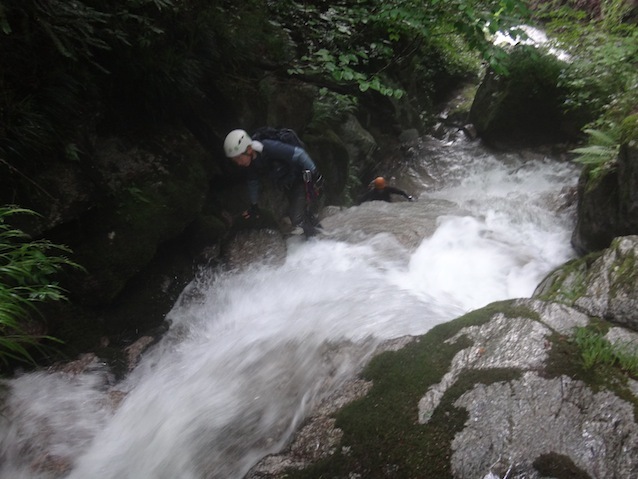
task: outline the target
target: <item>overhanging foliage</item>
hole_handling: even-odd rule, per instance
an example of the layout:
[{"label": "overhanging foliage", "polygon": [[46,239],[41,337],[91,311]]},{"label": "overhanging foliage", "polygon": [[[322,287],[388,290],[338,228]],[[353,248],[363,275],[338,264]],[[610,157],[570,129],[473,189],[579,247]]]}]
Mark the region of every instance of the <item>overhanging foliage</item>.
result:
[{"label": "overhanging foliage", "polygon": [[38,315],[37,304],[52,301],[58,301],[66,299],[62,288],[54,280],[54,276],[65,267],[80,267],[63,255],[69,252],[64,246],[54,244],[46,240],[32,240],[22,230],[11,227],[7,222],[8,217],[23,214],[36,214],[29,210],[12,206],[1,206],[0,211],[0,361],[6,363],[11,360],[31,360],[30,348],[39,346],[43,339],[54,339],[48,336],[37,333],[27,328]]}]

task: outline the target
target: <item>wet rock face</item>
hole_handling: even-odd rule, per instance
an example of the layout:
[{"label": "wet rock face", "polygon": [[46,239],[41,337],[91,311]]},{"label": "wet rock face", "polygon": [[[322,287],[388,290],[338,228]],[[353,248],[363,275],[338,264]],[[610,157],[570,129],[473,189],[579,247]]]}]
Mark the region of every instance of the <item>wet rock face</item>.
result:
[{"label": "wet rock face", "polygon": [[588,169],[584,170],[579,181],[578,192],[578,212],[577,223],[572,236],[572,245],[583,254],[607,248],[615,237],[638,234],[638,147],[627,145],[622,146],[618,160],[617,167],[609,171],[601,178],[595,182],[590,179]]},{"label": "wet rock face", "polygon": [[532,300],[517,300],[519,305],[528,307],[539,316],[508,318],[497,314],[486,324],[462,329],[455,337],[471,337],[474,345],[457,353],[448,372],[440,383],[430,388],[420,403],[420,418],[428,417],[423,408],[426,404],[432,409],[431,397],[442,397],[445,392],[465,370],[481,368],[513,367],[522,373],[518,379],[476,384],[455,400],[454,406],[463,408],[469,413],[464,428],[456,434],[452,443],[451,469],[453,478],[483,478],[488,470],[496,477],[516,477],[541,478],[541,472],[555,474],[562,468],[564,474],[555,477],[633,477],[638,471],[638,464],[635,459],[638,448],[638,425],[634,417],[635,392],[633,402],[622,399],[614,392],[597,388],[563,374],[557,377],[548,377],[544,368],[553,345],[551,337],[557,333],[569,335],[575,326],[586,326],[589,320],[586,315],[561,305]]},{"label": "wet rock face", "polygon": [[[566,375],[551,378],[542,373],[552,347],[550,337],[556,333],[567,334],[574,326],[586,326],[588,317],[572,309],[539,301],[519,300],[518,305],[530,308],[529,317],[508,317],[498,313],[485,325],[465,327],[447,341],[469,336],[473,345],[457,353],[442,381],[430,388],[419,404],[420,421],[426,423],[439,405],[441,399],[463,373],[473,369],[513,368],[522,372],[519,379],[476,384],[454,401],[454,406],[465,409],[469,414],[463,429],[455,435],[452,445],[451,467],[454,478],[482,478],[490,470],[499,471],[498,478],[509,469],[520,477],[541,477],[536,468],[550,457],[564,457],[575,471],[585,471],[584,477],[630,477],[637,467],[633,460],[627,460],[623,450],[637,447],[638,427],[633,417],[633,404],[622,400],[610,391],[596,391],[582,381],[574,380]],[[540,315],[534,320],[532,312]]]},{"label": "wet rock face", "polygon": [[455,355],[449,370],[440,382],[430,388],[419,403],[419,422],[427,423],[439,405],[446,392],[458,379],[461,374],[468,369],[512,368],[527,369],[539,369],[547,357],[547,346],[543,339],[550,334],[551,330],[536,321],[521,318],[511,319],[499,314],[488,323],[480,326],[466,328],[447,341],[454,343],[461,337],[470,337],[473,342],[472,346],[461,351]]},{"label": "wet rock face", "polygon": [[547,277],[539,286],[535,295],[544,299],[555,300],[568,304],[590,316],[603,318],[638,332],[638,280],[636,267],[638,255],[638,236],[628,236],[615,239],[610,247],[596,257],[586,257],[559,268]]},{"label": "wet rock face", "polygon": [[621,324],[634,330],[638,331],[638,318],[635,313],[638,309],[638,271],[636,271],[636,261],[638,257],[638,236],[617,238],[612,245],[592,266],[589,273],[590,280],[587,284],[585,294],[575,301],[575,306],[593,316],[600,316]]},{"label": "wet rock face", "polygon": [[239,232],[225,249],[223,256],[225,263],[230,270],[241,270],[255,264],[268,264],[279,265],[284,263],[286,252],[286,244],[284,239],[280,232],[272,229],[260,229],[256,230],[248,230]]},{"label": "wet rock face", "polygon": [[83,305],[102,306],[110,304],[126,285],[127,281],[148,264],[156,253],[159,246],[180,234],[201,210],[208,186],[204,169],[207,160],[205,151],[184,131],[172,131],[162,136],[153,136],[134,143],[120,138],[103,138],[96,142],[94,159],[96,182],[92,185],[94,194],[100,197],[84,205],[84,211],[76,211],[75,218],[57,226],[52,234],[56,241],[71,247],[74,260],[86,270],[74,273],[63,283],[73,300]]},{"label": "wet rock face", "polygon": [[465,429],[454,438],[453,445],[452,468],[455,478],[479,478],[503,457],[516,458],[517,470],[534,470],[533,463],[550,454],[566,457],[579,469],[588,473],[590,477],[631,477],[636,471],[634,460],[638,447],[638,428],[633,418],[633,405],[620,400],[610,392],[594,392],[583,383],[564,376],[547,380],[534,372],[526,372],[520,380],[485,385],[479,384],[456,401],[455,406],[466,408],[470,416]]},{"label": "wet rock face", "polygon": [[[418,402],[418,434],[440,441],[440,427],[452,428],[447,451],[438,465],[427,464],[423,477],[452,477],[456,479],[490,479],[513,478],[540,479],[548,477],[585,479],[619,477],[635,477],[638,472],[638,426],[634,413],[638,400],[638,389],[634,380],[608,388],[590,383],[588,377],[574,378],[570,369],[579,360],[556,353],[569,339],[577,327],[586,327],[591,320],[587,315],[566,305],[534,299],[520,299],[499,303],[454,321],[461,327],[450,328],[446,341],[428,341],[431,332],[403,347],[416,348],[421,342],[428,354],[414,356],[414,351],[402,357],[403,348],[396,350],[401,369],[424,367],[406,362],[407,357],[431,358],[433,344],[456,349],[438,382],[424,388],[424,394]],[[297,477],[293,471],[310,467],[316,460],[329,461],[335,457],[332,471],[341,471],[333,477],[366,477],[368,464],[349,458],[361,446],[352,430],[339,430],[339,409],[354,397],[375,395],[375,381],[362,383],[358,380],[347,385],[317,409],[284,452],[264,459],[248,477]],[[386,464],[388,470],[374,477],[400,477],[414,457],[402,459],[393,454],[393,464]],[[378,414],[378,399],[358,413],[360,418]],[[394,388],[413,389],[415,384],[400,384],[393,380]],[[613,328],[614,336],[627,337],[619,328]],[[424,370],[440,367],[432,361]],[[398,442],[411,433],[404,429]],[[369,438],[361,438],[363,444],[371,445]],[[364,408],[365,400],[353,406]],[[387,362],[381,369],[392,371]],[[384,451],[370,453],[385,457]],[[448,418],[441,427],[441,415]],[[430,441],[429,448],[439,447]],[[350,466],[339,466],[342,460]],[[424,379],[417,374],[416,381]],[[387,436],[381,444],[387,444]]]},{"label": "wet rock face", "polygon": [[477,91],[470,112],[470,122],[474,124],[480,137],[492,145],[507,148],[513,146],[531,146],[554,143],[563,141],[579,129],[564,114],[561,109],[564,94],[557,85],[562,63],[554,56],[542,53],[531,46],[517,46],[511,52],[506,65],[510,75],[500,75],[493,71],[488,72]]}]

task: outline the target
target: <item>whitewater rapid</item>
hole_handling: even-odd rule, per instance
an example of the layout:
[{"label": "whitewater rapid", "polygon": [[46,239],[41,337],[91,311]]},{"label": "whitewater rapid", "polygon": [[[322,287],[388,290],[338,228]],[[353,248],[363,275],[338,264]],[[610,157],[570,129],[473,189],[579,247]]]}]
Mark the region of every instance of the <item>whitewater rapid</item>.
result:
[{"label": "whitewater rapid", "polygon": [[[144,355],[138,366],[123,380],[117,383],[105,365],[99,363],[80,375],[41,371],[5,381],[7,399],[0,425],[0,479],[81,479],[240,478],[262,457],[283,447],[311,407],[357,373],[383,340],[426,333],[431,327],[498,300],[530,296],[547,272],[575,256],[570,244],[574,212],[565,193],[576,185],[578,171],[573,165],[540,155],[495,155],[474,142],[427,140],[414,160],[396,172],[395,182],[419,198],[417,202],[371,203],[336,211],[322,221],[326,234],[308,241],[288,238],[285,258],[279,262],[259,262],[237,271],[202,270],[168,315],[171,326],[164,338]],[[49,466],[60,463],[58,471]]]}]

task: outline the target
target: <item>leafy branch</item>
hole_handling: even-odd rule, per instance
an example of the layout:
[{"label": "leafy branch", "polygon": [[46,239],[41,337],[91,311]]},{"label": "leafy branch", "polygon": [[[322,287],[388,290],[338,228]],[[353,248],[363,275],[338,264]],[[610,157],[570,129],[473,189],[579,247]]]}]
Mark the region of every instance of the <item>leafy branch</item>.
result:
[{"label": "leafy branch", "polygon": [[614,132],[607,133],[593,129],[588,129],[584,130],[589,136],[589,143],[585,146],[571,150],[571,152],[579,155],[573,160],[590,168],[589,175],[591,180],[595,180],[601,177],[603,173],[612,169],[616,166],[618,156],[620,149],[619,139]]},{"label": "leafy branch", "polygon": [[66,300],[65,291],[53,278],[66,267],[82,268],[64,255],[71,251],[63,245],[57,245],[43,239],[33,240],[21,230],[12,227],[6,222],[9,217],[22,214],[35,215],[33,211],[15,206],[2,206],[0,210],[0,361],[6,364],[11,360],[33,362],[30,352],[31,347],[40,348],[42,340],[56,340],[50,336],[38,334],[33,327],[34,319],[39,314],[36,304],[45,302]]},{"label": "leafy branch", "polygon": [[477,1],[473,0],[430,1],[426,5],[416,0],[395,0],[388,2],[362,0],[352,4],[339,2],[323,9],[292,1],[285,2],[285,7],[275,10],[283,23],[291,29],[301,22],[307,27],[303,47],[307,51],[288,70],[288,74],[301,75],[327,76],[337,83],[356,85],[360,91],[374,90],[386,96],[400,98],[405,92],[388,85],[382,74],[392,65],[406,62],[423,47],[431,46],[433,37],[443,30],[465,40],[465,47],[478,51],[497,70],[505,57],[501,50],[493,45],[489,38],[490,34],[510,27],[520,22],[528,13],[523,2],[516,0]]}]

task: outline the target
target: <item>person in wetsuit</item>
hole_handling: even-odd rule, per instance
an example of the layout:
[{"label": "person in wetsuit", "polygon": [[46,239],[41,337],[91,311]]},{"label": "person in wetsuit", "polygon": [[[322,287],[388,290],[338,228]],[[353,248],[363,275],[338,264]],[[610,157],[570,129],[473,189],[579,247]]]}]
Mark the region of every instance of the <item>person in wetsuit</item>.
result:
[{"label": "person in wetsuit", "polygon": [[247,180],[248,194],[251,205],[243,214],[244,218],[259,215],[258,202],[262,177],[268,177],[280,188],[284,191],[289,202],[288,213],[293,229],[292,234],[305,234],[310,236],[316,233],[319,190],[323,180],[314,162],[303,148],[275,140],[265,139],[260,141],[252,140],[245,130],[235,129],[227,135],[224,142],[224,149],[226,156],[239,166],[247,169]]},{"label": "person in wetsuit", "polygon": [[376,177],[369,185],[369,190],[359,198],[359,204],[368,201],[376,201],[374,200],[390,202],[392,201],[391,195],[398,195],[402,196],[409,201],[413,201],[413,197],[402,190],[388,185],[386,181],[383,177]]}]

